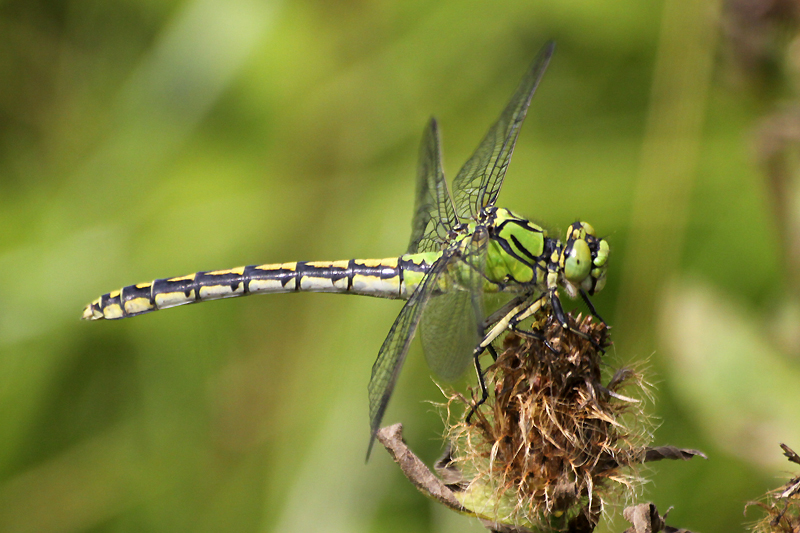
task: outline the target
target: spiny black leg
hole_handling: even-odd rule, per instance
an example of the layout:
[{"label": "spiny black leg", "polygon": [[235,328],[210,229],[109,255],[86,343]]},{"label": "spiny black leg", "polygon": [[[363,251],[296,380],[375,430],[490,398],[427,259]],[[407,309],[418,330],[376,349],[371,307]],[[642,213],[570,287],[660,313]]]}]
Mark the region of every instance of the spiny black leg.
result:
[{"label": "spiny black leg", "polygon": [[557,293],[553,291],[550,297],[550,301],[553,312],[556,318],[560,324],[563,328],[570,329],[569,324]]},{"label": "spiny black leg", "polygon": [[580,288],[580,295],[592,314],[594,316],[598,319],[604,324],[607,322],[599,315],[588,296],[584,290]]},{"label": "spiny black leg", "polygon": [[567,329],[572,332],[589,341],[590,341],[595,350],[605,353],[605,351],[595,339],[583,332],[570,326],[567,320],[566,314],[564,313],[558,294],[554,292],[551,295],[550,301],[555,316],[563,328]]},{"label": "spiny black leg", "polygon": [[542,342],[553,354],[559,354],[559,352],[552,346],[544,335],[536,332],[532,330],[527,330],[520,328],[515,324],[510,325],[510,329],[516,333],[524,337],[538,340]]},{"label": "spiny black leg", "polygon": [[495,363],[497,361],[498,357],[498,355],[493,345],[489,344],[487,348]]},{"label": "spiny black leg", "polygon": [[[485,349],[479,346],[474,351],[474,363],[478,377],[479,384],[481,389],[481,397],[479,401],[470,407],[469,412],[464,420],[468,425],[472,416],[476,411],[488,398],[488,391],[485,382],[479,359]],[[491,349],[492,353],[494,350],[492,347]]]}]

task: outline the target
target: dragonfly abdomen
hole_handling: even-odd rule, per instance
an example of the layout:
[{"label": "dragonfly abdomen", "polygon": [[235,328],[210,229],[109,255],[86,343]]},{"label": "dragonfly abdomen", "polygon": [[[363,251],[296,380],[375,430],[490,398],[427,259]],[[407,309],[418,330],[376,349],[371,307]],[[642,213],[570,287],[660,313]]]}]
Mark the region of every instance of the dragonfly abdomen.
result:
[{"label": "dragonfly abdomen", "polygon": [[[429,266],[427,262],[419,260],[416,256],[404,256],[400,258],[372,259],[356,259],[337,261],[295,262],[246,266],[230,269],[195,273],[180,277],[159,279],[149,282],[130,285],[102,296],[84,308],[83,318],[91,320],[124,318],[162,309],[198,302],[262,293],[317,292],[348,293],[387,298],[407,298]],[[404,270],[409,271],[410,279],[406,281],[403,275]]]}]

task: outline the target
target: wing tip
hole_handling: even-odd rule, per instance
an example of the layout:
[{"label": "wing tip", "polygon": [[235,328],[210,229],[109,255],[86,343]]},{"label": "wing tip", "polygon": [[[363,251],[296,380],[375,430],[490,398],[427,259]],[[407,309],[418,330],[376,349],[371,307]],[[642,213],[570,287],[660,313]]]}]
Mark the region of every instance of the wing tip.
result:
[{"label": "wing tip", "polygon": [[377,431],[373,430],[371,434],[365,458],[365,463],[368,463],[369,460],[372,452],[377,435]]}]

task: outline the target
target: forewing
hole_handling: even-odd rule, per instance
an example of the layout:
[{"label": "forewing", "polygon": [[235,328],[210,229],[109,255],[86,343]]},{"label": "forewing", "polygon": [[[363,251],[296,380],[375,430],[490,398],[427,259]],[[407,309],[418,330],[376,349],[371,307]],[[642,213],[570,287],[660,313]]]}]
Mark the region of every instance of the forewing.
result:
[{"label": "forewing", "polygon": [[405,304],[392,326],[380,350],[372,369],[372,373],[369,385],[370,421],[371,435],[367,454],[368,458],[381,422],[423,311],[437,285],[438,280],[451,258],[451,254],[445,253],[437,261]]},{"label": "forewing", "polygon": [[494,205],[499,192],[523,121],[533,95],[547,67],[555,47],[555,43],[550,41],[542,49],[497,121],[490,129],[474,153],[459,172],[453,183],[454,197],[457,216],[463,219],[476,216],[487,206]]},{"label": "forewing", "polygon": [[412,222],[412,233],[408,253],[439,251],[447,241],[449,231],[458,223],[452,201],[448,191],[443,172],[437,121],[432,117],[425,130],[420,147],[414,215]]},{"label": "forewing", "polygon": [[447,271],[443,274],[450,289],[442,294],[433,296],[425,308],[420,327],[421,338],[426,359],[433,372],[441,378],[450,381],[454,380],[461,376],[471,361],[473,352],[483,334],[483,289],[486,247],[488,239],[484,228],[480,227],[470,236],[470,241],[459,256],[455,256],[449,263]]}]

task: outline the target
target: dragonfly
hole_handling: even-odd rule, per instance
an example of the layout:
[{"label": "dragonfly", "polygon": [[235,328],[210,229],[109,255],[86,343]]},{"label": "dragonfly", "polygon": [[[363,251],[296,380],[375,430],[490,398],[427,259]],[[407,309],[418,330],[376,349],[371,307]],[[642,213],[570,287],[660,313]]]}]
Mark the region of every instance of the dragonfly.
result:
[{"label": "dragonfly", "polygon": [[[413,338],[419,329],[425,356],[433,372],[444,380],[456,380],[472,362],[478,375],[481,395],[469,415],[489,397],[479,359],[487,351],[497,359],[492,343],[507,330],[541,338],[535,331],[523,329],[520,324],[540,311],[550,312],[565,329],[570,326],[559,297],[560,288],[572,299],[580,295],[593,315],[602,321],[589,298],[605,286],[609,244],[586,222],[571,223],[563,241],[549,236],[544,228],[509,210],[495,206],[527,109],[554,52],[553,41],[542,48],[499,117],[453,181],[451,196],[444,176],[438,126],[434,117],[427,124],[420,147],[415,202],[410,243],[405,254],[392,258],[274,263],[200,272],[131,285],[103,295],[84,308],[84,320],[119,319],[191,303],[263,293],[322,292],[365,295],[406,301],[379,350],[368,385],[370,428],[369,455]],[[507,302],[486,317],[486,295],[507,294]]]}]

